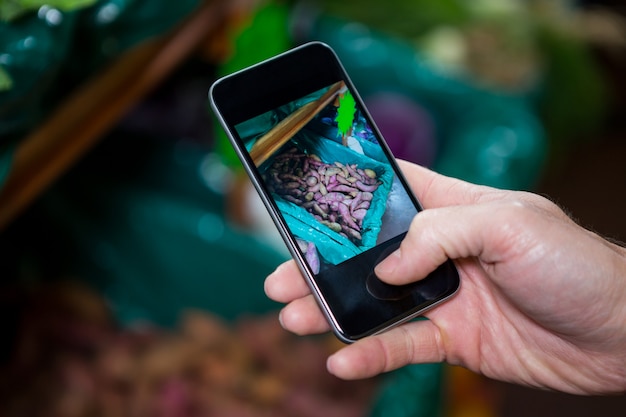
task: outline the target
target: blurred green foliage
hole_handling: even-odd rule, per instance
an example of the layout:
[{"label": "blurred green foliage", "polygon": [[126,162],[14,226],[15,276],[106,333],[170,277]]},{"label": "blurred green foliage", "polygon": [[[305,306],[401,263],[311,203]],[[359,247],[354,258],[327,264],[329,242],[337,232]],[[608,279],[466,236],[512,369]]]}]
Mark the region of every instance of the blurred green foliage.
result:
[{"label": "blurred green foliage", "polygon": [[[245,22],[231,29],[230,38],[232,51],[228,59],[219,67],[218,76],[223,76],[234,72],[261,61],[286,50],[293,45],[289,32],[288,24],[290,12],[290,6],[281,2],[267,1],[259,5]],[[216,122],[215,135],[216,150],[222,157],[225,163],[231,168],[241,172],[242,166],[222,127]]]},{"label": "blurred green foliage", "polygon": [[13,84],[11,77],[8,74],[0,65],[0,91],[7,90],[11,88]]},{"label": "blurred green foliage", "polygon": [[42,6],[47,6],[60,9],[60,10],[67,11],[73,10],[89,6],[95,3],[98,0],[3,0],[0,4],[0,20],[9,21],[14,19],[32,10],[36,10]]},{"label": "blurred green foliage", "polygon": [[[0,3],[0,22],[10,22],[28,13],[38,9],[44,6],[52,8],[56,8],[63,11],[69,11],[91,6],[98,0],[2,0]],[[2,60],[0,60],[0,92],[9,90],[14,86],[14,80],[2,64]]]},{"label": "blurred green foliage", "polygon": [[388,0],[383,2],[374,0],[347,0],[339,2],[331,0],[318,0],[327,13],[347,18],[364,23],[379,30],[395,35],[412,38],[422,35],[433,28],[443,24],[448,25],[460,25],[468,21],[469,15],[467,8],[463,3],[457,0]]},{"label": "blurred green foliage", "polygon": [[145,39],[164,33],[188,15],[198,5],[200,0],[182,0],[175,2],[164,0],[0,0],[0,10],[5,13],[2,18],[13,17],[10,21],[0,19],[0,142],[5,142],[19,138],[39,123],[52,108],[66,96],[71,89],[93,74],[121,53]]}]

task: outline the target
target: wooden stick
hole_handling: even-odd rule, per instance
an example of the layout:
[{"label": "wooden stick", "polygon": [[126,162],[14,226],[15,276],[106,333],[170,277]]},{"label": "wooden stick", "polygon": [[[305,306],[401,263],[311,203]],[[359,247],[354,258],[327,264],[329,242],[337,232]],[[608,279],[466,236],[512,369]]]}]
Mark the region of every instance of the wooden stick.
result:
[{"label": "wooden stick", "polygon": [[329,90],[317,100],[306,104],[298,109],[281,121],[257,141],[250,151],[250,156],[258,167],[296,134],[324,108],[332,102],[336,96],[345,86],[344,81],[339,81],[331,86]]}]

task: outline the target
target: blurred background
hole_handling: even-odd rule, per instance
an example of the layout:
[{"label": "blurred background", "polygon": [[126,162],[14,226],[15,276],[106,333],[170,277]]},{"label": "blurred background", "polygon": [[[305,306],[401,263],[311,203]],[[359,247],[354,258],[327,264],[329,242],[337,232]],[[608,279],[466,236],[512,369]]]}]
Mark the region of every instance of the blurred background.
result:
[{"label": "blurred background", "polygon": [[294,337],[280,329],[276,316],[279,307],[263,296],[263,278],[288,256],[208,107],[207,94],[212,80],[309,40],[322,40],[335,48],[396,155],[459,178],[496,187],[534,191],[551,197],[585,226],[616,241],[626,241],[626,85],[626,7],[619,1],[515,0],[347,0],[343,1],[211,0],[17,0],[0,2],[0,319],[3,342],[0,349],[0,414],[4,416],[414,416],[552,416],[623,415],[624,397],[588,398],[531,390],[487,380],[463,370],[438,364],[411,366],[371,380],[343,382],[325,373],[324,358],[340,346],[332,336]]}]

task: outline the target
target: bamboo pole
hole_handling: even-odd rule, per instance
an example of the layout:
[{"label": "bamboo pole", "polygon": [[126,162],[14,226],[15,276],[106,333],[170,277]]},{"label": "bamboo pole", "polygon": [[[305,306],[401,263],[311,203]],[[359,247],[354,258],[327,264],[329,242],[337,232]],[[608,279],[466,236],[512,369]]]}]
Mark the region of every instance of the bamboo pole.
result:
[{"label": "bamboo pole", "polygon": [[336,99],[337,94],[345,87],[345,82],[341,81],[332,85],[328,91],[318,99],[302,106],[280,122],[258,140],[251,149],[250,155],[256,165],[259,166],[296,134],[324,108]]}]

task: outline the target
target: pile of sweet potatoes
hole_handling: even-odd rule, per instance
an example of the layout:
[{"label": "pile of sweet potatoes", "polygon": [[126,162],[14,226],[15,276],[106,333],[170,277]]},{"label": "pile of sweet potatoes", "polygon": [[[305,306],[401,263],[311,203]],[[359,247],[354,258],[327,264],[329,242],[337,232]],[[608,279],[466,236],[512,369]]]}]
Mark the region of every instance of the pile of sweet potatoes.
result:
[{"label": "pile of sweet potatoes", "polygon": [[286,332],[280,326],[275,313],[241,318],[234,322],[227,322],[211,313],[196,311],[185,313],[176,329],[166,329],[148,325],[134,328],[118,327],[100,296],[74,286],[62,286],[35,292],[29,291],[14,297],[16,326],[3,350],[4,355],[0,369],[0,416],[30,416],[81,417],[85,416],[172,417],[319,417],[357,417],[367,415],[378,384],[376,379],[347,382],[334,378],[325,369],[325,358],[339,346],[333,336],[297,337]]},{"label": "pile of sweet potatoes", "polygon": [[340,162],[325,163],[316,154],[307,154],[294,147],[274,157],[271,165],[263,175],[269,191],[307,210],[321,223],[358,245],[362,242],[363,221],[371,205],[373,195],[380,183],[374,170],[360,167],[356,164],[344,164]]}]

